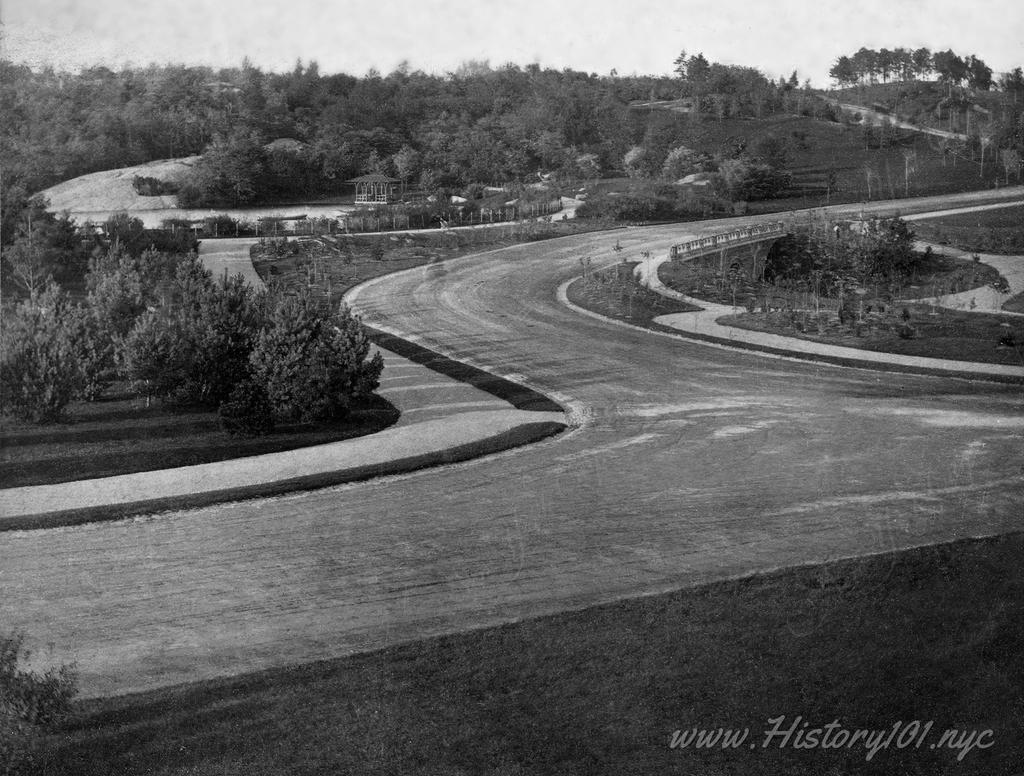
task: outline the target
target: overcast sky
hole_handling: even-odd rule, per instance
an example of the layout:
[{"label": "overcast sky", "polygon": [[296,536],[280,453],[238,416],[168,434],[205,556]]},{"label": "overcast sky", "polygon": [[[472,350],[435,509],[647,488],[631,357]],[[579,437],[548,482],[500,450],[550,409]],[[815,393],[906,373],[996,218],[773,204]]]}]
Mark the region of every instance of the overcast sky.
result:
[{"label": "overcast sky", "polygon": [[124,64],[175,63],[238,66],[245,56],[265,70],[291,70],[297,59],[318,61],[321,73],[345,72],[361,76],[372,67],[386,74],[406,59],[413,68],[442,74],[468,59],[487,59],[495,67],[507,62],[607,73],[669,73],[679,51],[702,52],[709,60],[755,66],[775,78],[795,70],[819,86],[827,85],[827,70],[838,55],[861,48],[929,47],[979,55],[998,73],[1024,63],[1024,2],[1020,0],[603,0],[237,0],[0,0],[0,14],[5,28],[3,54],[12,61],[70,69],[97,64],[117,67]]}]

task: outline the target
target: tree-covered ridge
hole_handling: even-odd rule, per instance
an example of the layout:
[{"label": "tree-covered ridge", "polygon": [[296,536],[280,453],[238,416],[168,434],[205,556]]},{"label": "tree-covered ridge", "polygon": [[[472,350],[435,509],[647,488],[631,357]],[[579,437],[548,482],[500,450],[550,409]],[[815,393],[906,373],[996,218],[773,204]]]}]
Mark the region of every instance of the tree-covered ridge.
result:
[{"label": "tree-covered ridge", "polygon": [[[538,171],[574,168],[620,169],[624,153],[643,138],[647,116],[628,107],[632,102],[676,98],[689,87],[674,77],[601,75],[575,71],[470,62],[445,75],[433,75],[401,66],[385,77],[373,71],[362,77],[320,73],[315,61],[286,73],[267,73],[247,62],[239,68],[221,69],[171,65],[113,71],[102,66],[71,74],[0,63],[0,162],[12,201],[58,182],[90,172],[204,153],[212,158],[184,193],[186,199],[228,205],[338,191],[343,180],[376,170],[426,188],[533,178]],[[708,63],[708,75],[694,88],[718,116],[757,116],[795,110],[785,85],[774,84],[754,69]],[[282,137],[294,140],[292,145],[265,148]],[[220,180],[223,165],[237,173]]]}]

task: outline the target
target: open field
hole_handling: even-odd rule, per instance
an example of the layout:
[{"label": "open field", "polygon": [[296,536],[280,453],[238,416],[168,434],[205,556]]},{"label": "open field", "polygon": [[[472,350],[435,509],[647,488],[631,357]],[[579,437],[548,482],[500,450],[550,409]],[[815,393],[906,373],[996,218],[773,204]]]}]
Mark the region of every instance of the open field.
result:
[{"label": "open field", "polygon": [[[353,657],[81,704],[78,718],[49,741],[49,763],[41,773],[89,776],[320,773],[528,776],[535,774],[742,774],[776,776],[816,773],[992,776],[1011,773],[1024,757],[1020,654],[1024,646],[1024,538],[1019,534],[772,573],[409,644]],[[780,715],[779,730],[819,728],[834,721],[845,730],[886,730],[918,720],[909,734],[872,753],[866,746],[802,748],[765,735]],[[675,732],[694,728],[750,730],[741,748],[671,747]],[[943,733],[952,727],[958,733],[941,744]]]},{"label": "open field", "polygon": [[5,418],[0,423],[0,487],[45,484],[190,465],[298,448],[371,434],[396,423],[399,411],[377,395],[355,403],[347,419],[315,424],[279,424],[272,434],[262,437],[238,437],[221,430],[216,410],[170,407],[157,402],[147,408],[144,400],[113,396],[110,400],[74,403],[69,409],[67,422],[47,425],[28,424]]}]

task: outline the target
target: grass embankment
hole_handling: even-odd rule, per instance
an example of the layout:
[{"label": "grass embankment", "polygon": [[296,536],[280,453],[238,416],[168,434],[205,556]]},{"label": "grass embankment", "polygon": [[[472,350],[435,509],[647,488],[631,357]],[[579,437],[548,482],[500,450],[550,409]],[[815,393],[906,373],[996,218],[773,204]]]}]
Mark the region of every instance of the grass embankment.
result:
[{"label": "grass embankment", "polygon": [[[354,657],[80,704],[78,720],[52,739],[45,774],[294,774],[349,773],[532,776],[536,774],[736,774],[778,776],[833,773],[983,776],[1014,773],[1024,758],[1024,567],[1024,537],[1019,534],[790,570],[414,643]],[[777,736],[763,747],[769,718],[805,732],[836,721],[844,729],[892,730],[896,723],[933,724],[921,747],[892,742],[869,759],[864,744],[838,749],[801,749]],[[670,747],[674,731],[695,728],[749,728],[749,739],[737,749]],[[949,727],[959,730],[955,740],[985,745],[966,750],[938,744]]]},{"label": "grass embankment", "polygon": [[[901,120],[924,127],[966,133],[968,126],[968,118],[963,106],[949,103],[950,86],[939,81],[894,81],[886,83],[865,84],[826,92],[844,103],[863,106],[881,111]],[[988,115],[999,111],[1013,104],[1014,96],[995,90],[969,90],[965,92],[957,87],[952,94],[959,99],[966,96],[967,102],[985,111],[972,110],[974,116],[970,120],[971,129],[987,119]]]},{"label": "grass embankment", "polygon": [[653,318],[674,313],[694,311],[701,308],[668,298],[651,290],[635,281],[633,272],[638,262],[626,262],[598,271],[593,271],[571,283],[567,290],[567,298],[574,304],[605,316],[639,325],[650,325]]},{"label": "grass embankment", "polygon": [[169,407],[157,402],[147,408],[143,399],[123,398],[75,403],[69,409],[67,422],[40,426],[7,418],[0,419],[0,487],[11,487],[55,483],[212,462],[327,443],[375,433],[397,422],[400,412],[378,395],[355,402],[349,415],[342,420],[311,424],[279,424],[273,433],[260,437],[238,437],[221,430],[216,410]]},{"label": "grass embankment", "polygon": [[[893,130],[883,143],[878,132],[858,125],[789,115],[774,116],[761,119],[719,119],[709,116],[694,117],[679,115],[672,122],[675,143],[703,153],[731,157],[737,148],[755,149],[769,136],[786,145],[781,167],[792,174],[792,185],[783,198],[748,203],[752,213],[767,213],[821,205],[973,191],[992,188],[997,181],[1002,185],[1005,176],[1000,161],[987,158],[983,172],[978,161],[945,153],[940,139],[909,130]],[[914,171],[909,174],[905,154],[912,155]],[[599,181],[595,190],[609,189],[605,181]],[[831,172],[833,179],[831,185],[827,182]]]},{"label": "grass embankment", "polygon": [[[883,313],[865,313],[861,320],[843,324],[831,312],[820,315],[787,312],[747,313],[719,318],[721,324],[863,350],[962,361],[1024,366],[1024,320],[995,315],[945,310],[935,311],[925,305],[904,305],[895,310],[889,308]],[[910,315],[905,322],[901,314],[905,308]]]},{"label": "grass embankment", "polygon": [[992,209],[952,215],[941,218],[916,221],[913,227],[921,239],[941,244],[948,244],[961,250],[1015,255],[1024,253],[1024,204],[1023,206]]}]

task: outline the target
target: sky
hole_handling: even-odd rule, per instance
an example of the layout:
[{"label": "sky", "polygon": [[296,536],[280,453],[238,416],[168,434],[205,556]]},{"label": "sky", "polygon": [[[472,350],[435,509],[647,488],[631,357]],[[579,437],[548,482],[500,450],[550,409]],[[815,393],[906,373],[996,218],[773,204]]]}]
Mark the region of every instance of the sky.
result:
[{"label": "sky", "polygon": [[861,48],[926,47],[980,56],[999,74],[1024,63],[1024,2],[1017,0],[613,0],[242,0],[0,0],[4,58],[32,66],[74,70],[94,65],[203,64],[218,67],[239,66],[245,57],[265,70],[284,71],[315,59],[322,74],[342,72],[363,76],[371,67],[386,75],[406,60],[412,69],[445,74],[466,60],[486,60],[496,67],[508,62],[607,73],[670,74],[679,51],[702,52],[710,61],[753,66],[775,78],[797,71],[800,79],[827,87],[829,69],[836,57]]}]

